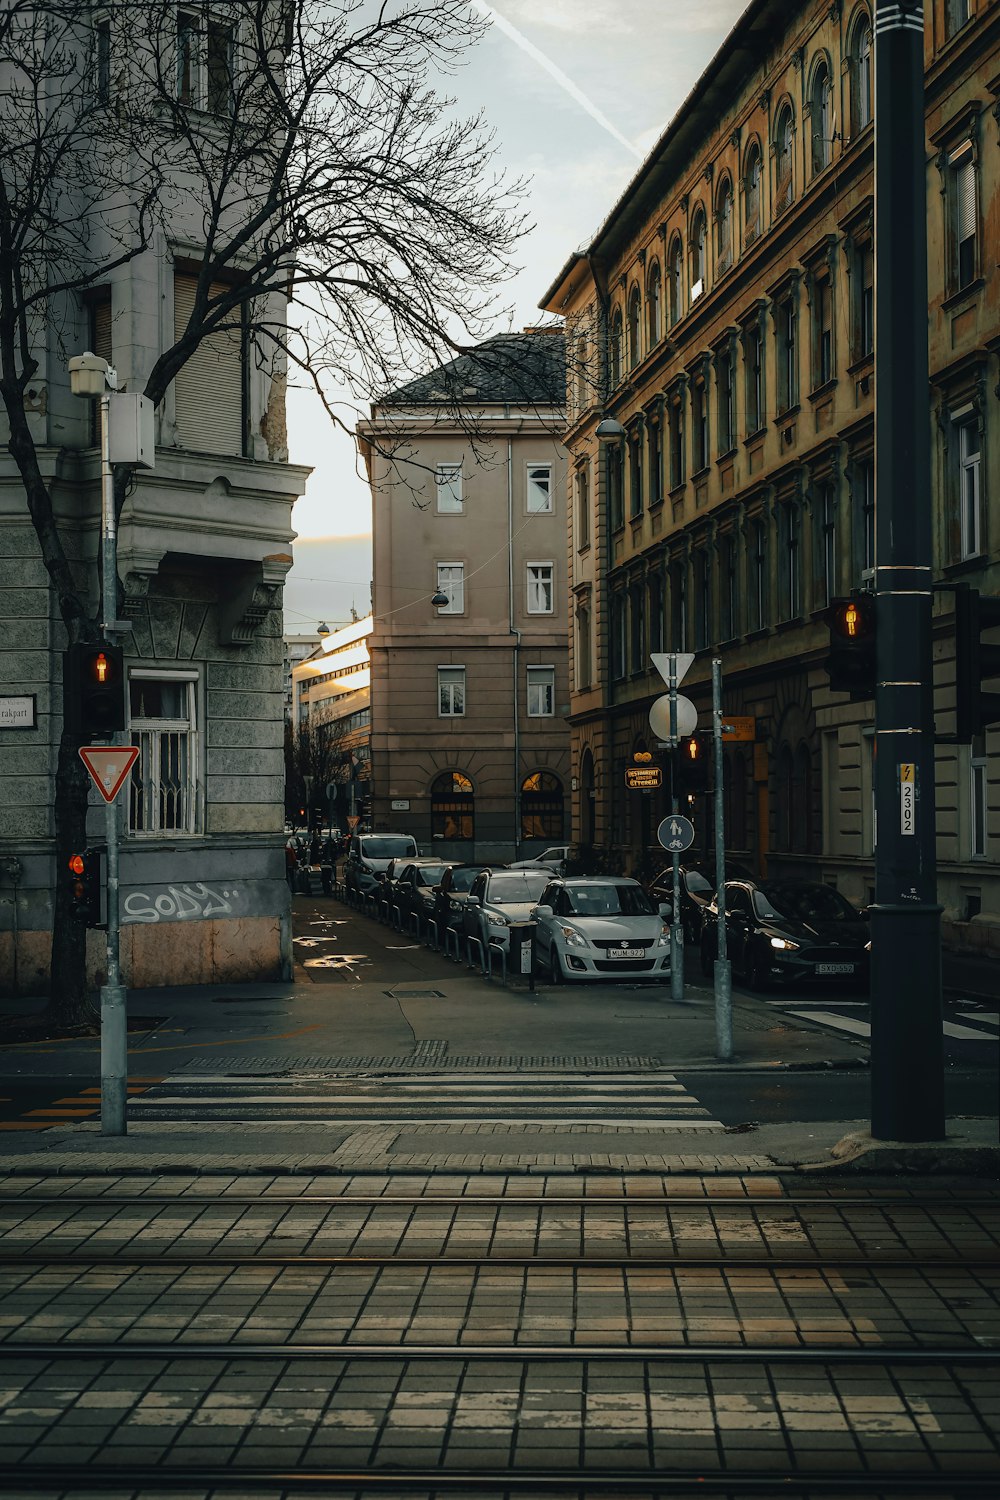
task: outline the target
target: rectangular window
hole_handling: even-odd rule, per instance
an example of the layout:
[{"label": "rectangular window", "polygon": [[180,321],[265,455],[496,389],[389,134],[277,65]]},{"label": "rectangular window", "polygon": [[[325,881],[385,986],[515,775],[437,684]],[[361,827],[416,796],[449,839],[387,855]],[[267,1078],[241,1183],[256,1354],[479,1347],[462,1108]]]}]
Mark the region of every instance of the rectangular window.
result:
[{"label": "rectangular window", "polygon": [[554,715],[555,669],[551,666],[527,667],[527,711],[529,717],[549,717]]},{"label": "rectangular window", "polygon": [[234,104],[233,73],[233,32],[231,27],[209,20],[206,30],[206,107],[208,112],[222,116],[232,115]]},{"label": "rectangular window", "polygon": [[464,666],[439,666],[437,670],[438,688],[438,713],[440,717],[450,717],[465,716],[465,676],[466,670]]},{"label": "rectangular window", "polygon": [[695,609],[695,638],[694,645],[696,650],[706,648],[711,643],[712,615],[711,586],[711,556],[706,548],[697,553],[695,567],[696,574]]},{"label": "rectangular window", "polygon": [[589,470],[585,467],[577,470],[575,477],[576,496],[577,550],[583,550],[590,546],[590,520]]},{"label": "rectangular window", "polygon": [[987,850],[987,763],[985,755],[983,736],[973,742],[970,763],[970,804],[971,856],[975,858],[985,857]]},{"label": "rectangular window", "polygon": [[691,396],[692,416],[693,472],[698,473],[708,465],[708,418],[706,393],[704,381],[696,380],[692,383]]},{"label": "rectangular window", "polygon": [[951,221],[952,267],[951,281],[953,289],[957,291],[967,286],[977,277],[977,195],[976,168],[971,143],[966,143],[949,157],[949,204]]},{"label": "rectangular window", "polygon": [[779,302],[776,312],[776,334],[778,361],[778,381],[777,394],[779,411],[786,411],[796,405],[798,398],[797,345],[797,312],[794,298],[790,296]]},{"label": "rectangular window", "polygon": [[946,16],[946,33],[949,38],[955,35],[968,21],[971,17],[971,0],[945,0]]},{"label": "rectangular window", "polygon": [[874,460],[869,456],[857,464],[855,478],[858,522],[860,527],[859,546],[862,582],[874,578],[875,560],[875,507]]},{"label": "rectangular window", "polygon": [[833,335],[832,288],[829,280],[825,279],[816,283],[814,291],[813,314],[814,322],[813,369],[813,388],[821,387],[833,378]]},{"label": "rectangular window", "polygon": [[630,519],[637,519],[643,513],[643,494],[642,449],[641,433],[634,433],[629,440],[629,511]]},{"label": "rectangular window", "polygon": [[198,102],[199,46],[199,31],[197,18],[189,12],[179,10],[177,14],[176,33],[177,99],[182,105],[196,106]]},{"label": "rectangular window", "polygon": [[649,503],[651,508],[659,505],[663,499],[662,444],[662,430],[659,420],[650,420],[648,427]]},{"label": "rectangular window", "polygon": [[647,609],[648,617],[649,651],[654,652],[661,652],[664,648],[663,582],[660,574],[656,573],[651,576],[648,583],[648,602]]},{"label": "rectangular window", "polygon": [[139,756],[131,775],[129,799],[129,828],[135,835],[196,834],[201,830],[200,781],[198,770],[197,676],[193,673],[148,672],[129,674],[129,723],[131,743],[139,748]]},{"label": "rectangular window", "polygon": [[669,405],[670,471],[670,487],[674,490],[685,483],[684,429],[683,413],[680,398],[674,398]]},{"label": "rectangular window", "polygon": [[719,545],[719,592],[720,640],[724,642],[734,639],[736,635],[737,607],[737,591],[736,548],[732,534],[721,537]]},{"label": "rectangular window", "polygon": [[527,564],[527,612],[533,614],[552,613],[554,608],[554,564],[550,562]]},{"label": "rectangular window", "polygon": [[782,507],[781,516],[782,560],[781,597],[782,614],[785,619],[796,619],[800,612],[801,600],[800,518],[798,509],[792,505]]},{"label": "rectangular window", "polygon": [[611,618],[611,671],[613,679],[618,680],[625,676],[627,647],[627,621],[626,598],[623,592],[613,596]]},{"label": "rectangular window", "polygon": [[437,463],[435,471],[436,507],[438,514],[462,514],[464,509],[462,463]]},{"label": "rectangular window", "polygon": [[854,359],[861,360],[874,352],[874,253],[871,241],[856,248],[853,263],[854,274],[852,281],[854,346]]},{"label": "rectangular window", "polygon": [[630,670],[633,673],[646,671],[645,624],[644,602],[641,588],[635,587],[629,590],[630,636]]},{"label": "rectangular window", "polygon": [[746,329],[744,343],[746,391],[747,435],[751,436],[760,430],[764,424],[763,349],[763,342],[759,323],[755,323]]},{"label": "rectangular window", "polygon": [[109,19],[100,19],[95,24],[95,84],[97,100],[101,103],[108,103],[111,91],[111,24]]},{"label": "rectangular window", "polygon": [[620,529],[624,524],[623,466],[624,462],[622,442],[608,443],[607,462],[607,480],[609,515],[609,523],[612,530]]},{"label": "rectangular window", "polygon": [[[245,374],[247,347],[242,309],[238,305],[225,315],[223,325],[203,339],[174,379],[175,422],[179,446],[195,452],[234,456],[244,455],[247,426]],[[180,338],[187,329],[194,307],[198,284],[198,277],[177,271],[174,277],[174,336]],[[216,281],[208,291],[212,302],[232,292],[232,287]]]},{"label": "rectangular window", "polygon": [[576,686],[581,690],[588,688],[591,683],[591,653],[590,610],[583,606],[577,610],[576,621]]},{"label": "rectangular window", "polygon": [[551,464],[530,464],[527,469],[527,509],[529,513],[550,513],[553,508],[551,481]]},{"label": "rectangular window", "polygon": [[981,450],[978,420],[973,416],[957,423],[959,478],[959,522],[961,559],[978,556],[981,551]]},{"label": "rectangular window", "polygon": [[682,561],[671,567],[671,640],[668,648],[673,651],[686,651],[688,647],[687,571],[687,565]]},{"label": "rectangular window", "polygon": [[767,554],[767,538],[766,523],[761,519],[753,524],[751,539],[750,564],[751,574],[751,617],[750,626],[751,630],[763,629],[768,623]]},{"label": "rectangular window", "polygon": [[440,607],[437,612],[443,615],[460,614],[464,613],[464,563],[438,563],[436,567],[437,581],[437,589],[448,596],[448,604]]},{"label": "rectangular window", "polygon": [[719,353],[717,364],[718,400],[719,448],[720,456],[730,451],[735,446],[735,397],[732,347],[728,346]]},{"label": "rectangular window", "polygon": [[837,594],[836,518],[835,513],[835,497],[833,484],[828,482],[823,484],[820,491],[818,511],[821,529],[821,553],[822,565],[821,570],[822,604],[827,605]]}]

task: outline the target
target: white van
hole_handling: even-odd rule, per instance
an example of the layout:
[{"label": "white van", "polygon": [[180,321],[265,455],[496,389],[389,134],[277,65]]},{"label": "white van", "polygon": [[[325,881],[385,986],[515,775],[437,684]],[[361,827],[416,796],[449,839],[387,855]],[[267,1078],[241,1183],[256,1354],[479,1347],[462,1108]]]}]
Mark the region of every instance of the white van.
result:
[{"label": "white van", "polygon": [[390,864],[394,860],[417,857],[419,851],[415,840],[411,835],[390,833],[353,834],[345,866],[345,886],[364,894],[374,890]]}]

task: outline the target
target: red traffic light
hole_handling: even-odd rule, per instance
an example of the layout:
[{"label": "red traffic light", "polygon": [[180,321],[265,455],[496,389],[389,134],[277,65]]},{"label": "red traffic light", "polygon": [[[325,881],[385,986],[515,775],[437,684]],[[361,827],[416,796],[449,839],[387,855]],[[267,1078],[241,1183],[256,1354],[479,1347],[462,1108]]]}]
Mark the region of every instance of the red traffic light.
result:
[{"label": "red traffic light", "polygon": [[70,856],[68,863],[68,867],[72,874],[79,876],[83,874],[86,868],[86,862],[83,855],[79,854],[75,854]]}]

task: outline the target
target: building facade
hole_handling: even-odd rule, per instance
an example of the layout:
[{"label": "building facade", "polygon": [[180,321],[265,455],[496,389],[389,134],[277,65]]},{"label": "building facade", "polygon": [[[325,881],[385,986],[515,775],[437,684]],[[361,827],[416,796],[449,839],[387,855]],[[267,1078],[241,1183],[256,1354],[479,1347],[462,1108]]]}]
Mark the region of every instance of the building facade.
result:
[{"label": "building facade", "polygon": [[[655,824],[667,809],[660,795],[625,791],[624,770],[636,750],[656,749],[646,713],[664,685],[650,669],[650,651],[693,651],[696,660],[683,685],[709,726],[711,658],[723,659],[725,711],[756,720],[755,742],[727,746],[724,796],[727,851],[762,875],[806,875],[833,883],[859,905],[874,897],[873,705],[832,693],[823,665],[829,638],[823,614],[832,599],[871,586],[874,550],[873,14],[865,0],[758,0],[750,5],[591,244],[570,258],[542,303],[566,319],[569,360],[570,591],[575,839],[616,846],[634,868],[655,858]],[[983,0],[931,0],[925,22],[930,371],[935,571],[939,585],[966,584],[1000,595],[1000,280],[996,252],[1000,206],[1000,8]],[[1000,732],[990,729],[970,746],[944,742],[955,729],[954,595],[944,587],[934,607],[939,885],[948,944],[1000,953]],[[624,426],[625,439],[601,446],[595,429],[605,415]],[[711,849],[707,809],[698,808],[699,846]]]},{"label": "building facade", "polygon": [[298,737],[305,731],[305,743],[300,742],[300,761],[309,766],[316,783],[312,789],[313,810],[324,810],[328,822],[344,832],[355,818],[361,823],[371,795],[371,705],[369,639],[374,625],[371,614],[322,637],[315,650],[292,669],[292,724]]},{"label": "building facade", "polygon": [[[139,761],[121,798],[121,955],[124,981],[132,987],[291,977],[291,932],[283,846],[282,591],[291,560],[293,502],[304,490],[307,470],[288,463],[284,413],[285,375],[280,358],[261,359],[245,335],[231,326],[209,334],[176,376],[155,415],[155,468],[135,471],[120,518],[118,552],[127,679],[127,738],[139,748]],[[115,241],[112,207],[85,215],[81,257],[93,270],[86,294],[52,292],[31,353],[37,365],[26,411],[40,467],[52,494],[57,527],[88,612],[97,616],[101,464],[95,414],[70,391],[66,356],[91,349],[116,368],[120,389],[141,392],[157,360],[187,329],[203,272],[205,208],[183,173],[170,190],[170,225],[151,231],[148,247],[127,257]],[[55,870],[54,782],[62,728],[62,663],[67,634],[29,515],[24,486],[7,449],[8,419],[0,414],[0,607],[6,648],[4,692],[34,695],[33,723],[0,729],[0,989],[8,993],[44,992],[48,982]],[[283,328],[287,300],[283,292],[258,298],[258,315]],[[104,966],[104,933],[88,933],[88,977],[99,981]],[[92,790],[88,836],[94,847],[103,844],[103,804]],[[108,21],[94,18],[93,56],[101,63],[102,35],[110,46]],[[240,280],[237,267],[220,271],[209,292]],[[81,29],[80,67],[89,67],[86,27]],[[222,96],[206,103],[225,124]]]},{"label": "building facade", "polygon": [[565,422],[562,333],[545,328],[492,339],[378,404],[357,432],[373,495],[374,625],[371,638],[373,828],[411,832],[422,848],[452,858],[511,860],[563,840],[568,827],[570,789],[565,574],[565,454],[558,439]]}]

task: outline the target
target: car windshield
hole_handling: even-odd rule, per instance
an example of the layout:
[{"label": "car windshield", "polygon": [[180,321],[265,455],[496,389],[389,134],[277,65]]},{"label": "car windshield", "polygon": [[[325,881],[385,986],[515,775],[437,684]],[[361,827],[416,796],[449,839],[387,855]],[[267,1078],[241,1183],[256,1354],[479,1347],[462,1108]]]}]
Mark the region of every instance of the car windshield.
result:
[{"label": "car windshield", "polygon": [[421,867],[417,872],[417,883],[422,886],[434,886],[440,882],[447,866],[442,864],[433,866]]},{"label": "car windshield", "polygon": [[536,872],[526,870],[522,872],[511,872],[496,876],[489,881],[486,892],[486,900],[499,905],[536,902],[552,877],[550,871],[544,870]]},{"label": "car windshield", "polygon": [[792,919],[803,922],[824,921],[845,921],[858,920],[859,914],[842,895],[832,887],[821,884],[782,882],[769,882],[754,893],[753,897],[756,914],[763,919]]},{"label": "car windshield", "polygon": [[465,869],[453,869],[450,888],[455,892],[468,892],[481,871],[479,867],[472,867]]},{"label": "car windshield", "polygon": [[400,836],[386,836],[384,837],[368,837],[363,840],[361,846],[362,855],[367,858],[388,859],[412,856],[417,852],[412,838]]},{"label": "car windshield", "polygon": [[604,885],[591,885],[566,889],[571,914],[586,916],[600,916],[613,915],[640,916],[655,915],[656,909],[650,899],[640,887],[608,883]]},{"label": "car windshield", "polygon": [[708,892],[714,892],[714,887],[704,874],[696,870],[688,870],[685,876],[685,880],[688,891],[701,893]]}]

